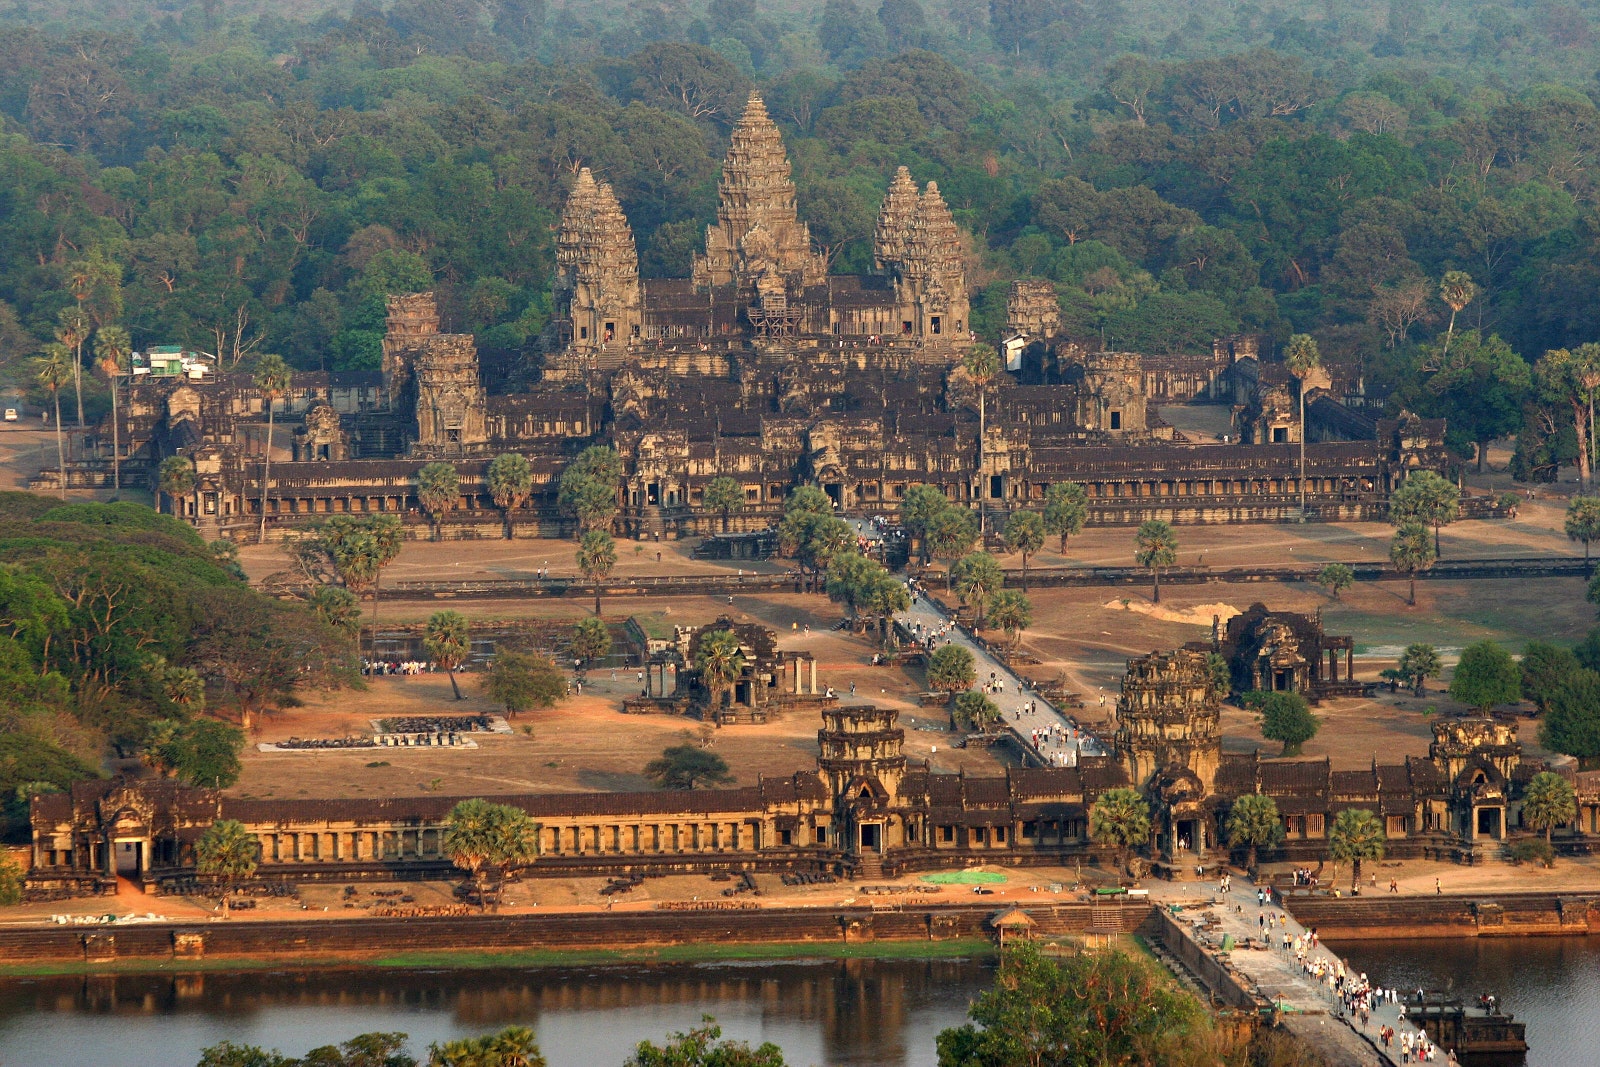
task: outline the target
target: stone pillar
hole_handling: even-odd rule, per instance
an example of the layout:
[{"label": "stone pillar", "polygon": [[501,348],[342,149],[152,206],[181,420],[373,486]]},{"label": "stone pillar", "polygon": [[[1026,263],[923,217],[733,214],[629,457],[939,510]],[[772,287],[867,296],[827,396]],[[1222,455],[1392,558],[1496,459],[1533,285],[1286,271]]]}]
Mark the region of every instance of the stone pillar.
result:
[{"label": "stone pillar", "polygon": [[1346,649],[1346,676],[1347,680],[1354,681],[1353,656],[1353,646]]},{"label": "stone pillar", "polygon": [[817,678],[817,666],[814,658],[809,658],[810,670],[810,695],[817,695],[818,691]]},{"label": "stone pillar", "polygon": [[794,674],[794,684],[793,691],[795,695],[800,695],[802,690],[802,672],[801,659],[797,653],[795,657],[792,661],[792,665]]}]

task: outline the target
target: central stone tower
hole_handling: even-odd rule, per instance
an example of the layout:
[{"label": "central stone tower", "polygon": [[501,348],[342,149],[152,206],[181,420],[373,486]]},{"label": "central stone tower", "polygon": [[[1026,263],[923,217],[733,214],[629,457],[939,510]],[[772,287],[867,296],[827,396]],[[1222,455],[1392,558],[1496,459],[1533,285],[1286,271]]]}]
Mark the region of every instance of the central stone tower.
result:
[{"label": "central stone tower", "polygon": [[642,339],[643,307],[637,253],[632,231],[610,184],[596,182],[589,168],[582,169],[565,206],[557,236],[557,271],[553,289],[556,316],[565,341],[575,354],[610,358],[617,363],[630,345]]},{"label": "central stone tower", "polygon": [[1220,757],[1220,694],[1213,688],[1206,653],[1184,649],[1170,652],[1156,652],[1129,661],[1115,715],[1114,751],[1137,788],[1148,788],[1157,775],[1193,777],[1202,796],[1212,793]]},{"label": "central stone tower", "polygon": [[779,131],[770,118],[759,95],[753,95],[733,132],[718,187],[719,201],[716,224],[707,230],[705,254],[694,257],[693,284],[702,289],[734,285],[747,297],[761,296],[770,303],[779,284],[792,299],[806,287],[821,284],[826,280],[826,261],[813,250],[808,227],[798,220],[795,188]]}]

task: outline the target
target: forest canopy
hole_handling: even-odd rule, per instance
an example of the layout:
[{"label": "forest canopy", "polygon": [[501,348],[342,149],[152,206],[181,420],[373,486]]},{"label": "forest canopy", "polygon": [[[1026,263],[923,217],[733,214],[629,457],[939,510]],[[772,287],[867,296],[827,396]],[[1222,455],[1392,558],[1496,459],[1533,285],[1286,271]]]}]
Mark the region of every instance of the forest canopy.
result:
[{"label": "forest canopy", "polygon": [[[137,345],[184,342],[235,367],[274,351],[301,369],[376,369],[386,292],[435,289],[448,327],[475,333],[483,350],[534,365],[550,306],[554,221],[580,164],[613,183],[634,228],[646,276],[683,275],[713,213],[718,166],[730,126],[751,89],[762,91],[789,144],[803,214],[836,273],[867,271],[877,201],[897,165],[936,182],[969,234],[974,327],[992,340],[1003,322],[1005,285],[1023,275],[1056,283],[1068,333],[1118,349],[1190,352],[1227,333],[1314,334],[1328,360],[1357,365],[1370,395],[1466,426],[1452,440],[1466,456],[1485,433],[1522,433],[1519,474],[1544,478],[1579,449],[1567,395],[1525,373],[1548,350],[1576,350],[1600,335],[1600,262],[1590,161],[1600,149],[1599,48],[1583,6],[1470,0],[1444,11],[1412,0],[1349,4],[1038,0],[400,0],[389,4],[245,0],[119,4],[13,0],[0,18],[0,373],[23,385],[22,362],[57,333],[63,310],[81,308],[93,325],[124,324]],[[1446,276],[1469,277],[1474,295],[1458,309],[1441,292]],[[1472,333],[1458,350],[1437,338]]]}]

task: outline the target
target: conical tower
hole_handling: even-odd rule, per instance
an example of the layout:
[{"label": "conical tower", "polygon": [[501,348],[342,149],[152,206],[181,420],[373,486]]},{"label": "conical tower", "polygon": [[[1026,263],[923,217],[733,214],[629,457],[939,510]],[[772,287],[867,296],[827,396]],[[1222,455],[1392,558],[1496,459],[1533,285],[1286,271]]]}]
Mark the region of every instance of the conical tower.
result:
[{"label": "conical tower", "polygon": [[554,287],[557,314],[570,328],[569,342],[575,349],[620,351],[639,338],[642,325],[642,301],[636,248],[632,231],[610,184],[596,182],[589,168],[582,169],[565,206],[557,236],[557,272]]},{"label": "conical tower", "polygon": [[913,323],[913,332],[924,341],[958,343],[965,341],[968,326],[969,306],[964,270],[963,241],[952,214],[934,182],[929,182],[916,204],[896,278],[897,299],[903,320]]},{"label": "conical tower", "polygon": [[874,264],[879,271],[892,271],[904,262],[912,224],[918,208],[919,193],[907,167],[901,166],[897,171],[885,195],[874,231]]},{"label": "conical tower", "polygon": [[719,185],[718,222],[707,230],[705,255],[694,258],[693,278],[697,288],[735,284],[753,292],[758,277],[776,272],[795,295],[803,287],[822,283],[826,276],[826,261],[813,250],[808,228],[797,219],[795,187],[779,131],[770,118],[759,95],[753,95],[732,134]]}]

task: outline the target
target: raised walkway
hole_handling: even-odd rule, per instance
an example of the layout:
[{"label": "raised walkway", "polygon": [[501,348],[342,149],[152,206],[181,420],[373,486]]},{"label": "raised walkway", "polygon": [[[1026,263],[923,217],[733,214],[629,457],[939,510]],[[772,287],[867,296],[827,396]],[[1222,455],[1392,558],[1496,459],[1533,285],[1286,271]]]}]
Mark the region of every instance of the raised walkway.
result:
[{"label": "raised walkway", "polygon": [[[981,685],[992,677],[1004,687],[988,694],[1004,715],[1004,724],[1019,744],[1041,764],[1051,766],[1076,766],[1079,754],[1104,755],[1106,750],[1099,740],[1037,693],[1024,691],[1019,676],[977,644],[926,595],[918,595],[909,610],[896,616],[896,622],[925,640],[930,636],[945,630],[937,639],[939,644],[950,643],[966,648],[972,653],[977,677]],[[1035,731],[1039,732],[1040,742],[1034,743]]]}]

